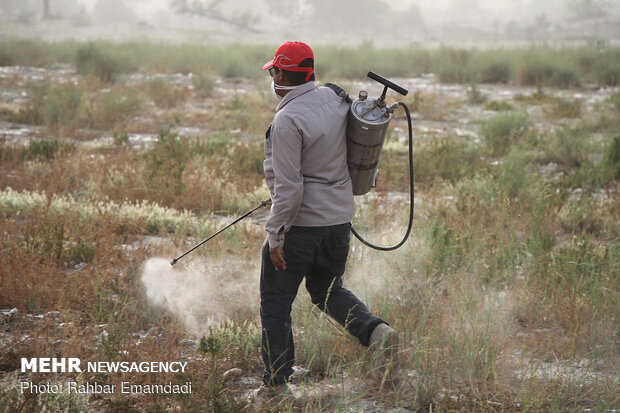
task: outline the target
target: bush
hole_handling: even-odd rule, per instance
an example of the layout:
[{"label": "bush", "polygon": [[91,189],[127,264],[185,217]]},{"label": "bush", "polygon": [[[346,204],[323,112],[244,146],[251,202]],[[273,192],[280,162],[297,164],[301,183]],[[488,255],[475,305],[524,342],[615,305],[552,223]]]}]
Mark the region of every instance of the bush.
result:
[{"label": "bush", "polygon": [[620,179],[620,135],[614,137],[608,146],[604,154],[602,165],[603,171],[606,176],[612,179]]},{"label": "bush", "polygon": [[525,151],[516,148],[509,151],[496,171],[494,178],[497,190],[503,193],[506,198],[519,200],[522,205],[527,205],[534,200],[539,198],[538,185],[539,180],[537,176],[531,173],[533,160],[531,156]]},{"label": "bush", "polygon": [[114,59],[101,48],[93,43],[92,43],[79,47],[76,53],[75,61],[77,72],[82,75],[93,75],[105,82],[112,82],[117,75],[121,72],[121,66],[120,62]]},{"label": "bush", "polygon": [[52,49],[51,51],[47,44],[42,42],[31,40],[16,39],[14,40],[7,40],[0,43],[0,66],[4,66],[19,65],[41,67],[53,62]]},{"label": "bush", "polygon": [[30,88],[27,101],[21,109],[10,114],[8,120],[12,122],[34,125],[41,125],[45,123],[45,112],[44,99],[50,84],[44,83],[42,84],[38,84]]},{"label": "bush", "polygon": [[620,53],[611,54],[602,56],[595,62],[593,69],[596,81],[601,85],[614,86],[620,85]]},{"label": "bush", "polygon": [[618,113],[620,116],[620,92],[615,92],[617,93],[612,94],[610,98],[610,100],[613,105],[615,109]]},{"label": "bush", "polygon": [[575,69],[560,67],[553,63],[542,57],[527,59],[522,66],[517,69],[517,82],[522,85],[530,86],[543,85],[564,88],[577,87],[580,83],[578,74]]},{"label": "bush", "polygon": [[210,97],[212,94],[216,84],[216,78],[212,75],[206,72],[202,72],[192,77],[192,84],[194,88],[199,94],[203,96]]},{"label": "bush", "polygon": [[13,122],[35,125],[45,125],[54,129],[67,128],[73,128],[77,127],[84,114],[86,106],[85,103],[84,92],[77,86],[71,83],[60,85],[52,85],[48,83],[44,83],[36,85],[30,89],[28,100],[23,108],[9,117],[9,120]]},{"label": "bush", "polygon": [[555,118],[576,118],[580,117],[581,113],[582,99],[566,99],[558,97],[553,97],[555,98],[551,98],[551,108],[546,112],[550,115]]},{"label": "bush", "polygon": [[162,131],[159,135],[154,147],[146,155],[145,178],[148,190],[151,195],[151,199],[161,204],[169,204],[176,196],[180,195],[184,188],[183,173],[186,168],[189,155],[187,142],[183,141],[175,134],[170,133],[166,131]]},{"label": "bush", "polygon": [[487,110],[491,110],[499,112],[509,111],[513,109],[513,107],[509,102],[505,101],[498,101],[494,100],[485,103],[485,107]]},{"label": "bush", "polygon": [[474,84],[473,82],[467,90],[467,102],[470,104],[475,105],[484,103],[486,101],[486,97],[479,91],[475,83]]},{"label": "bush", "polygon": [[54,86],[49,89],[44,99],[45,120],[45,124],[54,128],[65,127],[73,127],[77,126],[79,121],[83,114],[85,109],[84,92],[77,86],[71,83],[63,85]]},{"label": "bush", "polygon": [[158,107],[167,108],[173,107],[185,101],[187,95],[181,86],[170,83],[159,77],[148,82],[147,88],[147,92],[149,96],[155,103]]},{"label": "bush", "polygon": [[484,65],[480,70],[480,77],[479,81],[482,83],[508,83],[511,78],[511,67],[509,62],[501,61],[491,62]]},{"label": "bush", "polygon": [[112,90],[100,93],[91,104],[89,114],[90,123],[92,127],[104,130],[111,130],[123,125],[129,119],[138,113],[142,105],[140,97],[130,90],[113,88]]},{"label": "bush", "polygon": [[441,58],[436,69],[437,74],[440,82],[445,83],[465,83],[473,80],[471,74],[470,63],[472,55],[472,52],[465,50],[446,48],[442,48]]},{"label": "bush", "polygon": [[60,144],[57,139],[49,140],[42,139],[40,140],[31,140],[28,146],[22,150],[21,158],[27,160],[41,158],[48,160],[52,159],[60,152],[67,151],[71,151],[75,149],[75,145],[66,143]]},{"label": "bush", "polygon": [[563,127],[555,132],[546,143],[545,153],[546,155],[545,161],[557,163],[557,164],[566,168],[579,168],[587,161],[587,157],[590,152],[591,147],[586,132],[579,128]]},{"label": "bush", "polygon": [[529,130],[530,126],[530,122],[526,114],[501,113],[481,126],[481,135],[486,141],[486,143],[492,155],[499,156],[504,155],[509,152],[511,146],[521,140]]},{"label": "bush", "polygon": [[449,139],[434,140],[429,144],[417,149],[414,153],[414,159],[415,177],[416,183],[427,184],[431,184],[437,178],[453,183],[463,178],[471,176],[480,169],[478,158],[476,152],[463,143],[456,142],[451,138]]}]

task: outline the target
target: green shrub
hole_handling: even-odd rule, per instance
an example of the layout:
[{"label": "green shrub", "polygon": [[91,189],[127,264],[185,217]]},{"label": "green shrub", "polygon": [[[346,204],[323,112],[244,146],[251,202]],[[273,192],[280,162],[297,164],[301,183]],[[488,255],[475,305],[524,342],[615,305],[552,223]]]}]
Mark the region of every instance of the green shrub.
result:
[{"label": "green shrub", "polygon": [[419,147],[414,153],[414,159],[415,177],[416,183],[425,184],[432,184],[436,178],[440,178],[446,181],[454,183],[463,178],[471,176],[481,168],[476,151],[470,148],[465,143],[455,142],[453,138],[432,140],[430,144]]},{"label": "green shrub", "polygon": [[167,108],[173,107],[183,102],[186,98],[186,94],[179,85],[172,84],[160,78],[156,78],[149,81],[147,85],[147,92],[149,96],[155,103],[158,107]]},{"label": "green shrub", "polygon": [[580,83],[579,76],[574,68],[560,66],[556,63],[549,61],[548,57],[537,56],[528,58],[517,70],[517,82],[522,85],[532,86],[543,85],[564,88],[577,87]]},{"label": "green shrub", "polygon": [[446,62],[438,67],[437,72],[437,77],[441,83],[466,83],[470,81],[471,77],[470,73],[466,66],[458,65],[450,62]]},{"label": "green shrub", "polygon": [[37,84],[29,88],[27,101],[24,106],[17,111],[10,113],[8,120],[12,122],[34,125],[41,125],[45,123],[45,107],[44,100],[50,86],[46,83],[40,83],[42,84]]},{"label": "green shrub", "polygon": [[483,64],[482,68],[480,69],[479,80],[482,83],[508,83],[512,77],[510,62],[502,61],[496,61]]},{"label": "green shrub", "polygon": [[45,114],[45,122],[48,126],[57,127],[77,126],[80,119],[83,115],[85,107],[84,91],[72,83],[69,83],[64,85],[56,86],[50,88],[44,100]]},{"label": "green shrub", "polygon": [[145,179],[152,200],[165,205],[170,204],[174,197],[178,196],[182,192],[184,187],[183,174],[186,168],[189,155],[188,145],[186,141],[182,140],[175,134],[165,131],[161,131],[156,142],[154,147],[146,154]]},{"label": "green shrub", "polygon": [[580,168],[586,161],[592,147],[590,143],[586,132],[580,128],[562,127],[555,132],[547,141],[544,149],[546,157],[544,161],[556,163],[566,168]]},{"label": "green shrub", "polygon": [[66,152],[75,150],[75,144],[63,143],[61,144],[57,139],[51,140],[42,139],[40,140],[30,140],[28,146],[22,149],[21,158],[27,160],[39,158],[49,160],[54,158],[60,152]]},{"label": "green shrub", "polygon": [[216,77],[206,72],[202,72],[192,77],[192,84],[194,88],[197,92],[203,96],[211,96],[215,87],[216,83]]},{"label": "green shrub", "polygon": [[92,262],[94,258],[95,254],[95,247],[93,244],[89,243],[79,240],[79,241],[65,249],[63,256],[65,262]]},{"label": "green shrub", "polygon": [[121,63],[117,60],[113,58],[101,47],[93,43],[89,43],[78,48],[76,53],[75,62],[76,68],[79,74],[84,75],[92,75],[97,77],[104,82],[112,82],[117,75],[121,72]]},{"label": "green shrub", "polygon": [[498,165],[494,175],[494,179],[497,190],[502,193],[509,199],[519,200],[522,205],[527,205],[531,201],[538,198],[538,187],[537,183],[540,181],[537,176],[532,173],[532,168],[533,160],[530,154],[525,151],[514,148],[505,156],[502,163]]},{"label": "green shrub", "polygon": [[575,70],[571,69],[559,69],[561,70],[556,70],[550,80],[550,85],[561,88],[571,88],[580,86],[580,81],[579,76]]},{"label": "green shrub", "polygon": [[9,54],[6,50],[0,49],[0,66],[12,66],[16,64],[16,61],[13,55]]},{"label": "green shrub", "polygon": [[439,55],[440,57],[436,65],[435,71],[440,82],[445,83],[466,83],[474,80],[471,71],[470,64],[473,52],[467,50],[448,48],[442,48]]},{"label": "green shrub", "polygon": [[467,100],[469,104],[471,104],[475,105],[484,103],[486,99],[486,97],[480,92],[475,83],[472,83],[468,89],[467,90]]},{"label": "green shrub", "polygon": [[493,156],[504,155],[509,152],[512,145],[520,141],[526,134],[529,130],[530,126],[530,122],[526,114],[501,113],[496,116],[481,126],[481,135],[485,140],[488,148]]},{"label": "green shrub", "polygon": [[620,53],[615,53],[609,52],[611,53],[599,57],[594,64],[593,70],[595,75],[595,79],[600,85],[615,86],[620,85]]},{"label": "green shrub", "polygon": [[620,114],[620,92],[616,92],[610,96],[610,100],[619,116]]},{"label": "green shrub", "polygon": [[48,44],[39,41],[20,39],[12,39],[0,42],[0,66],[4,66],[19,65],[41,67],[48,65],[54,61],[53,52]]},{"label": "green shrub", "polygon": [[129,119],[137,114],[142,106],[142,100],[136,93],[131,90],[114,88],[109,91],[98,94],[91,104],[89,110],[89,117],[91,126],[98,129],[105,130],[111,130],[121,126]]},{"label": "green shrub", "polygon": [[489,110],[497,111],[498,112],[509,111],[513,109],[513,107],[509,102],[505,101],[497,101],[493,100],[495,101],[489,101],[484,104],[485,108]]},{"label": "green shrub", "polygon": [[620,179],[620,135],[615,136],[607,147],[605,151],[602,163],[602,167],[605,175],[611,179]]},{"label": "green shrub", "polygon": [[117,146],[125,146],[129,144],[129,137],[128,133],[124,132],[117,132],[119,131],[113,133],[114,144]]},{"label": "green shrub", "polygon": [[582,99],[568,99],[557,97],[551,98],[551,108],[546,112],[550,115],[555,118],[577,118],[581,116]]}]

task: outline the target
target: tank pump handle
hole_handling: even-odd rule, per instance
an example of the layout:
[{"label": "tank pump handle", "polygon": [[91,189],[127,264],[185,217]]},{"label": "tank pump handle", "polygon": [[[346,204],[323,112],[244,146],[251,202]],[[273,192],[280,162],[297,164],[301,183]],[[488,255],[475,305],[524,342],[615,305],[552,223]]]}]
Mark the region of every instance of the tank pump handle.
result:
[{"label": "tank pump handle", "polygon": [[385,86],[382,94],[379,100],[385,100],[386,93],[388,88],[390,88],[400,94],[404,96],[408,95],[408,90],[375,73],[373,71],[369,71],[367,75],[370,78],[384,85]]}]

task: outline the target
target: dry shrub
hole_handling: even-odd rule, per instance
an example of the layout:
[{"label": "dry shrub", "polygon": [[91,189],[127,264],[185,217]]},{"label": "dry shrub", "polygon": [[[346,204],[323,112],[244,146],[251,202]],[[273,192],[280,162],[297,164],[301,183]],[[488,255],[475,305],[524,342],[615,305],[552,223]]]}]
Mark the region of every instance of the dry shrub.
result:
[{"label": "dry shrub", "polygon": [[128,121],[139,113],[143,105],[141,99],[134,90],[124,87],[117,86],[107,91],[101,91],[92,98],[88,111],[88,115],[91,127],[96,129],[105,130],[115,130],[124,127]]},{"label": "dry shrub", "polygon": [[545,111],[549,117],[557,119],[566,118],[579,118],[581,114],[582,103],[582,99],[567,99],[556,97],[551,99],[551,106],[545,110]]},{"label": "dry shrub", "polygon": [[405,103],[410,107],[411,111],[418,112],[422,120],[440,121],[445,120],[454,108],[455,104],[452,100],[447,99],[434,92],[421,92],[417,90],[411,95],[411,98],[406,99]]},{"label": "dry shrub", "polygon": [[491,154],[495,156],[499,156],[506,155],[510,150],[513,145],[521,141],[528,132],[530,128],[530,120],[526,114],[501,113],[496,116],[481,126],[480,134],[485,140]]},{"label": "dry shrub", "polygon": [[149,81],[146,86],[146,93],[154,102],[158,107],[165,108],[172,108],[183,104],[189,97],[190,91],[184,86],[176,84],[172,84],[162,79],[156,78]]}]

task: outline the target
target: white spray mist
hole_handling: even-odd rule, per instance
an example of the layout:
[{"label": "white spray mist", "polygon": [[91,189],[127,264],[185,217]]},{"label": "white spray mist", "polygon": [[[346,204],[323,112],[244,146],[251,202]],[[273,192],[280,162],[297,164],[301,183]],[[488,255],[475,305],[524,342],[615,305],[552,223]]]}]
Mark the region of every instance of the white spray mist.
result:
[{"label": "white spray mist", "polygon": [[234,313],[244,309],[258,312],[258,289],[259,269],[257,264],[231,259],[194,260],[183,266],[171,266],[168,260],[163,258],[151,258],[144,263],[141,279],[146,289],[146,295],[152,304],[164,307],[182,320],[190,332],[202,333],[210,326],[229,319]]}]

